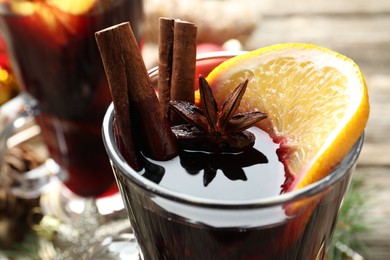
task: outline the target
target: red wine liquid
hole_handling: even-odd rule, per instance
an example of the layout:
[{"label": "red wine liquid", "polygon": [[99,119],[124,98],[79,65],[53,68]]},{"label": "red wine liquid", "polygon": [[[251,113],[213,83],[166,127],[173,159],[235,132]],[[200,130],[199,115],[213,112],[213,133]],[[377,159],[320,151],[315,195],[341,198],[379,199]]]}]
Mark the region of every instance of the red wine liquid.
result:
[{"label": "red wine liquid", "polygon": [[[180,156],[170,161],[166,162],[149,161],[164,168],[165,172],[158,185],[173,191],[201,198],[224,200],[244,200],[265,198],[279,195],[282,190],[282,186],[285,181],[284,168],[281,162],[279,162],[276,152],[278,145],[272,141],[268,134],[257,128],[253,127],[250,131],[256,135],[256,141],[253,149],[241,153],[231,154],[216,154],[203,152],[187,151],[183,151]],[[156,176],[155,172],[147,172],[145,176]],[[146,166],[146,171],[148,170],[148,166]]]},{"label": "red wine liquid", "polygon": [[[285,182],[284,170],[276,155],[278,147],[267,135],[257,129],[253,131],[256,136],[255,152],[235,157],[209,157],[195,153],[191,155],[185,154],[169,162],[162,162],[147,161],[145,168],[140,174],[164,188],[203,201],[209,201],[209,208],[189,203],[183,203],[176,199],[162,197],[155,188],[145,189],[127,178],[125,173],[121,173],[119,168],[114,167],[127,210],[145,259],[299,259],[325,259],[326,249],[330,242],[337,218],[339,206],[348,185],[352,169],[343,178],[332,187],[319,194],[310,196],[307,200],[262,208],[255,207],[251,209],[234,206],[227,208],[213,208],[211,200],[229,204],[247,203],[251,200],[278,196],[282,191],[282,186]],[[218,168],[214,177],[213,168]],[[227,171],[233,167],[235,172]]]},{"label": "red wine liquid", "polygon": [[[14,70],[26,91],[33,95],[39,102],[41,112],[36,119],[42,130],[42,134],[48,147],[51,156],[67,173],[64,183],[72,191],[81,196],[99,196],[116,188],[114,179],[101,138],[101,126],[104,114],[111,100],[109,90],[100,56],[94,36],[95,32],[121,22],[130,21],[135,34],[139,38],[143,12],[141,0],[120,0],[116,1],[97,1],[97,7],[90,13],[77,16],[71,15],[46,4],[42,2],[34,2],[46,8],[26,16],[10,12],[5,14],[8,4],[4,4],[1,19],[1,31],[10,51],[10,56],[14,66]],[[49,14],[44,15],[44,11]]]}]

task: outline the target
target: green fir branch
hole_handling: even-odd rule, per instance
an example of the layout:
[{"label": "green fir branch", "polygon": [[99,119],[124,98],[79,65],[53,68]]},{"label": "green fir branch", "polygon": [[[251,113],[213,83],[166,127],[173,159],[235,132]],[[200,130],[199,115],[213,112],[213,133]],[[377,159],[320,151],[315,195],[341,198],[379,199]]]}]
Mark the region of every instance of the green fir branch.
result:
[{"label": "green fir branch", "polygon": [[359,234],[365,233],[370,231],[368,223],[364,222],[363,215],[367,207],[366,200],[362,194],[361,189],[364,183],[364,178],[354,178],[344,199],[343,204],[340,210],[339,217],[329,251],[327,256],[329,260],[337,260],[354,259],[353,256],[356,256],[357,252],[364,253],[368,250],[365,245],[359,238]]}]

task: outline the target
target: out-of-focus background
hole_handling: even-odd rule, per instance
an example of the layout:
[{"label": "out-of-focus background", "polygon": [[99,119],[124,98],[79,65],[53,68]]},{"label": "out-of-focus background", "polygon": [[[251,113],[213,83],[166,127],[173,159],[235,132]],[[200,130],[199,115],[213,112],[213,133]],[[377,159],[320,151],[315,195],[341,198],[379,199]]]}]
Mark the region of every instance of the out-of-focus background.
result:
[{"label": "out-of-focus background", "polygon": [[[189,1],[177,0],[146,0],[146,44],[144,50],[150,66],[154,65],[158,17],[163,16],[178,18],[195,22],[198,26],[198,42],[221,44],[227,43],[230,48],[240,47],[246,50],[251,50],[268,45],[287,42],[301,42],[312,43],[330,48],[352,58],[360,67],[364,74],[368,87],[371,106],[371,112],[365,135],[365,143],[357,167],[351,193],[344,205],[346,209],[342,214],[339,226],[343,234],[337,234],[350,248],[337,245],[347,252],[351,248],[357,255],[349,251],[351,257],[358,260],[360,255],[367,259],[390,259],[390,105],[390,1],[386,0],[296,0],[292,1],[278,0],[219,0],[193,0]],[[230,39],[239,40],[240,45]]]}]

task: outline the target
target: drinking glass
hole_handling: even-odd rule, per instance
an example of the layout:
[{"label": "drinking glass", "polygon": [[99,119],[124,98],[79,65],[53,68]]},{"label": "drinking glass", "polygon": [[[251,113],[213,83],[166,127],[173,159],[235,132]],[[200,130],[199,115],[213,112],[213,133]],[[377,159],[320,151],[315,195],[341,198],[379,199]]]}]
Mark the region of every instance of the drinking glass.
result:
[{"label": "drinking glass", "polygon": [[[357,142],[341,162],[324,178],[301,189],[271,197],[248,200],[226,200],[202,198],[177,192],[163,187],[147,179],[130,167],[125,161],[118,148],[113,131],[113,106],[111,105],[106,113],[103,124],[103,139],[131,224],[144,259],[324,259],[333,234],[342,200],[348,188],[363,142],[363,135]],[[219,58],[227,58],[237,55],[237,53],[205,54],[198,58],[198,62],[209,62]],[[148,72],[153,79],[158,72],[154,69]]]},{"label": "drinking glass", "polygon": [[11,100],[0,113],[2,118],[1,147],[4,152],[6,148],[6,141],[18,119],[33,116],[40,130],[52,160],[60,166],[61,172],[60,178],[69,194],[83,197],[103,197],[113,194],[118,191],[104,148],[101,136],[101,122],[111,100],[108,85],[94,35],[96,31],[118,23],[130,21],[137,39],[141,41],[141,26],[143,19],[143,0],[93,0],[89,1],[69,0],[57,1],[47,0],[43,1],[25,0],[2,0],[0,4],[0,32],[7,46],[13,70],[23,91],[15,100]]}]

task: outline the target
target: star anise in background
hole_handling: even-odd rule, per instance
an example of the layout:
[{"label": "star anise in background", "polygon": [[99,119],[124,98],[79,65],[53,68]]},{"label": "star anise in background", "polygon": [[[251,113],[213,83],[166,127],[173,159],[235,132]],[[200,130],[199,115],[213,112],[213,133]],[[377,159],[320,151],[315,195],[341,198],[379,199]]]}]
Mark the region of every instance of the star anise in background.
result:
[{"label": "star anise in background", "polygon": [[215,152],[219,151],[228,152],[237,152],[246,150],[254,145],[255,137],[252,133],[246,130],[257,122],[268,117],[265,113],[258,111],[234,114],[239,106],[248,84],[248,79],[241,83],[235,88],[219,110],[211,89],[208,83],[204,77],[200,74],[199,79],[199,85],[202,109],[189,102],[175,100],[170,102],[170,108],[178,114],[190,124],[186,125],[180,125],[172,127],[172,130],[176,136],[180,145],[183,149],[187,149],[209,151]]},{"label": "star anise in background", "polygon": [[205,187],[209,185],[215,177],[218,170],[221,170],[227,178],[233,181],[239,180],[246,181],[247,177],[243,168],[258,164],[268,163],[268,160],[264,154],[253,148],[251,148],[243,152],[237,153],[212,153],[198,152],[190,151],[192,152],[182,151],[180,154],[180,160],[181,164],[189,174],[194,175],[198,174],[203,169],[203,184]]}]

